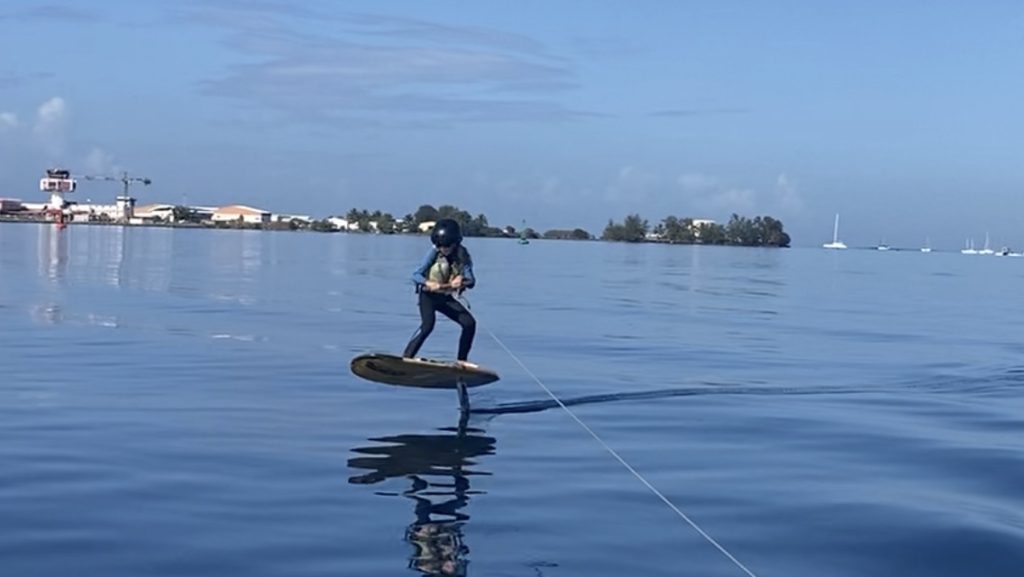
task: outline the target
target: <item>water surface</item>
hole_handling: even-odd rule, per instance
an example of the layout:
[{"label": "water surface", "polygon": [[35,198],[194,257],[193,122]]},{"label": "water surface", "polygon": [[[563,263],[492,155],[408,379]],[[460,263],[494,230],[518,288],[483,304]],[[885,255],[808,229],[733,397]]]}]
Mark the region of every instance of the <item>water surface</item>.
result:
[{"label": "water surface", "polygon": [[[546,396],[519,361],[653,485],[755,575],[834,575],[1017,576],[1024,565],[1024,363],[1024,311],[1013,303],[1024,276],[1024,259],[933,253],[757,249],[471,239],[480,286],[468,295],[481,327],[471,357],[501,373],[501,382],[473,391],[474,415],[460,420],[454,393],[394,388],[358,380],[346,368],[349,358],[365,351],[400,351],[419,322],[408,276],[428,246],[423,238],[271,232],[3,224],[0,229],[0,573],[6,575],[414,575],[744,575],[743,571],[659,500]],[[422,354],[452,358],[458,340],[455,326],[442,318]]]}]

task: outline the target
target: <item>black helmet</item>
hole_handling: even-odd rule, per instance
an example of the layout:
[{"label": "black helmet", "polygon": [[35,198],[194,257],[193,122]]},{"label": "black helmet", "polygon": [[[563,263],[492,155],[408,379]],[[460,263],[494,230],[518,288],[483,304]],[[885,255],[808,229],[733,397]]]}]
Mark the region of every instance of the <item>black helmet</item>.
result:
[{"label": "black helmet", "polygon": [[454,220],[445,218],[437,221],[431,233],[431,240],[434,245],[446,247],[455,245],[461,242],[462,236],[459,224]]}]

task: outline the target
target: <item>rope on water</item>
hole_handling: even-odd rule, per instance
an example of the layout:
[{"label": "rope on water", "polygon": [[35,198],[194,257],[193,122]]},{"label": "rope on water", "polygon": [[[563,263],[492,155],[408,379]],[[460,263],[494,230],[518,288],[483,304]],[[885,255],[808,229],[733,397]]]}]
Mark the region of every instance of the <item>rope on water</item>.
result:
[{"label": "rope on water", "polygon": [[[560,400],[525,364],[489,327],[483,326],[490,336],[524,371],[538,386],[580,426],[588,433],[610,454],[684,521],[741,570],[750,577],[758,577],[672,502],[633,467],[627,462],[592,429]],[[458,296],[469,310],[470,304],[463,295]],[[477,325],[481,324],[477,319]]]}]

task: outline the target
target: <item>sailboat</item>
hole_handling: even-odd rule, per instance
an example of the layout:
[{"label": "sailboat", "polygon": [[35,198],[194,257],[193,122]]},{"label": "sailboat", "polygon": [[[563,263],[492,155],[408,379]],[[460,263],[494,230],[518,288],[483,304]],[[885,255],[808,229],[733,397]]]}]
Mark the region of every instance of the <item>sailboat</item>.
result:
[{"label": "sailboat", "polygon": [[932,250],[930,246],[930,240],[927,236],[926,239],[925,246],[920,249],[920,251],[926,253],[930,253]]},{"label": "sailboat", "polygon": [[518,242],[518,243],[522,245],[529,244],[529,240],[526,233],[526,224],[524,219],[523,221],[523,226],[520,232],[520,236]]},{"label": "sailboat", "polygon": [[838,240],[839,214],[837,213],[835,217],[833,239],[831,243],[827,243],[823,244],[823,248],[830,249],[846,249],[847,247],[843,242]]},{"label": "sailboat", "polygon": [[973,238],[968,240],[964,249],[960,249],[962,254],[969,254],[971,255],[978,254],[978,251],[974,247]]},{"label": "sailboat", "polygon": [[985,255],[992,255],[995,251],[990,248],[989,243],[989,234],[986,232],[984,248],[978,251],[978,254]]}]

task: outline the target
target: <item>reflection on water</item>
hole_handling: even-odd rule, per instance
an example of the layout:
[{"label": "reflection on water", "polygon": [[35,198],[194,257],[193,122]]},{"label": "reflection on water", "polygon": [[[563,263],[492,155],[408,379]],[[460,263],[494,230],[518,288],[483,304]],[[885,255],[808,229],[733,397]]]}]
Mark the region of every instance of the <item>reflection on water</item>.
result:
[{"label": "reflection on water", "polygon": [[45,284],[45,290],[39,291],[36,296],[43,300],[30,306],[30,313],[36,322],[47,325],[54,325],[62,323],[65,315],[61,300],[62,286],[66,283],[69,256],[68,251],[67,229],[53,225],[43,224],[38,226],[37,246],[38,250],[38,274]]},{"label": "reflection on water", "polygon": [[56,325],[64,322],[65,313],[61,305],[51,303],[49,304],[38,304],[31,307],[30,312],[33,319],[36,322],[43,325]]},{"label": "reflection on water", "polygon": [[265,257],[265,243],[272,243],[274,238],[263,231],[253,230],[239,230],[235,231],[216,231],[219,240],[213,245],[213,250],[210,255],[217,266],[222,268],[236,278],[248,282],[252,282],[258,279],[258,274],[263,267]]},{"label": "reflection on water", "polygon": [[56,226],[41,225],[38,227],[39,233],[39,238],[38,242],[39,254],[40,275],[50,281],[55,283],[64,279],[66,275],[68,256],[67,230]]},{"label": "reflection on water", "polygon": [[109,231],[109,237],[103,254],[106,259],[105,267],[106,271],[104,279],[108,285],[125,288],[125,273],[126,249],[129,245],[126,242],[126,227],[118,226]]},{"label": "reflection on water", "polygon": [[438,429],[446,434],[406,434],[368,439],[376,444],[371,446],[354,448],[353,452],[364,456],[349,458],[348,467],[369,471],[349,478],[350,484],[374,484],[394,478],[404,478],[410,485],[401,492],[376,491],[377,495],[406,497],[414,502],[414,521],[406,528],[405,539],[414,548],[407,567],[424,575],[466,576],[469,549],[464,540],[463,528],[470,518],[465,511],[471,496],[483,493],[470,488],[470,477],[491,474],[474,468],[477,457],[494,454],[496,439],[481,434],[481,430],[468,427],[468,415],[463,414],[457,427]]},{"label": "reflection on water", "polygon": [[263,263],[263,244],[269,237],[256,231],[244,231],[239,237],[242,243],[241,252],[241,266],[243,271],[249,279],[253,279],[255,274],[259,271]]}]

